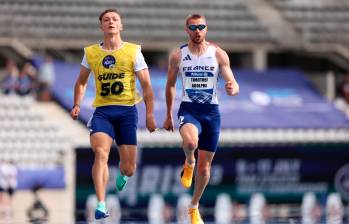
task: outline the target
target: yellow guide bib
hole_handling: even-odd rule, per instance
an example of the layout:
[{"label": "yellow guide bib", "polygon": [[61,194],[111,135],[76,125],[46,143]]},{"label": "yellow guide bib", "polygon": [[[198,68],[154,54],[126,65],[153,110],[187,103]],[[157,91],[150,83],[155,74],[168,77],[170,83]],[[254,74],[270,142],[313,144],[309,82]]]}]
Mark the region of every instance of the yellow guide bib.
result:
[{"label": "yellow guide bib", "polygon": [[94,75],[95,80],[96,94],[93,106],[97,107],[109,105],[123,105],[132,106],[140,102],[142,99],[136,88],[136,79],[134,69],[136,58],[136,53],[140,46],[132,43],[124,42],[124,44],[120,49],[113,51],[109,51],[103,50],[100,44],[95,44],[85,48],[85,54],[90,68]]}]

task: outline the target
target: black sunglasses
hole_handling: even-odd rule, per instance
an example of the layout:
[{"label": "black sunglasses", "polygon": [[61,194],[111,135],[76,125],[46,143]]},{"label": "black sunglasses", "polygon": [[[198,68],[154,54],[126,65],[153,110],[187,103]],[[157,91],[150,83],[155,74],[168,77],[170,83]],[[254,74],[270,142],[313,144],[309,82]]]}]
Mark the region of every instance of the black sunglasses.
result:
[{"label": "black sunglasses", "polygon": [[206,25],[202,24],[198,24],[200,25],[190,25],[189,24],[188,29],[192,31],[196,31],[198,29],[201,31],[205,29],[206,27]]}]

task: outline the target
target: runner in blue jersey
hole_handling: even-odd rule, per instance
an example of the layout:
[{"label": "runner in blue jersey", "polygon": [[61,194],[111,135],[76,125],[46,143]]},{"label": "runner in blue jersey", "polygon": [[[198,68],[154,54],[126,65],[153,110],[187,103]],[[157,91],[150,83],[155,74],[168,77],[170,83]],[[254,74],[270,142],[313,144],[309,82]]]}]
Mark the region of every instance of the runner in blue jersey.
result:
[{"label": "runner in blue jersey", "polygon": [[188,43],[173,51],[169,58],[168,74],[166,88],[167,117],[164,123],[164,128],[170,131],[174,130],[172,110],[175,94],[175,88],[178,73],[182,80],[182,101],[178,112],[179,126],[179,130],[183,141],[182,145],[186,158],[181,175],[181,183],[186,189],[191,186],[196,160],[194,154],[195,150],[198,149],[198,159],[197,168],[195,179],[194,191],[190,207],[188,211],[190,218],[192,224],[203,223],[198,208],[199,201],[209,181],[211,164],[218,144],[220,129],[220,115],[218,106],[217,89],[218,76],[220,75],[225,81],[225,90],[228,95],[232,96],[238,94],[239,90],[239,86],[235,79],[230,66],[229,58],[226,52],[216,45],[210,42],[206,41],[207,25],[205,17],[201,15],[195,14],[187,17],[185,29],[189,37]]}]

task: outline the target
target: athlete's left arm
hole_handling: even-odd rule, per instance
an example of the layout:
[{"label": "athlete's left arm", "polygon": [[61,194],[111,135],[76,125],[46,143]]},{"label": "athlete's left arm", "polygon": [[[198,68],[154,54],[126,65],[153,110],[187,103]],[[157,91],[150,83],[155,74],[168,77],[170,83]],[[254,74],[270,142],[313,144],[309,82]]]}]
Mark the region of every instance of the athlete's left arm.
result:
[{"label": "athlete's left arm", "polygon": [[149,131],[152,132],[156,130],[156,124],[153,111],[154,105],[154,97],[150,79],[149,71],[147,68],[137,71],[136,74],[140,83],[142,87],[143,92],[143,96],[146,108],[146,126]]},{"label": "athlete's left arm", "polygon": [[229,58],[227,54],[224,50],[219,47],[218,46],[216,52],[216,56],[219,66],[221,75],[225,81],[225,88],[227,95],[237,95],[239,92],[239,86],[234,76],[230,66],[230,62]]}]

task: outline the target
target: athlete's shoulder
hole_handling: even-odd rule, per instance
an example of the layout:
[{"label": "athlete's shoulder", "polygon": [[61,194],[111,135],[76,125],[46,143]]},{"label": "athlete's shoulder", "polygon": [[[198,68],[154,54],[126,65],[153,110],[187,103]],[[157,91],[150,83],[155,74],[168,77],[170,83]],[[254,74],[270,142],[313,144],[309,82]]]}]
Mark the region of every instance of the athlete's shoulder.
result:
[{"label": "athlete's shoulder", "polygon": [[189,48],[188,47],[188,43],[186,43],[181,45],[177,48],[176,48],[172,51],[172,55],[175,59],[179,61],[183,52],[182,52],[183,50],[185,54],[187,52]]},{"label": "athlete's shoulder", "polygon": [[181,56],[181,49],[183,48],[176,48],[172,50],[170,54],[170,60],[172,60],[179,61]]},{"label": "athlete's shoulder", "polygon": [[217,43],[209,41],[208,42],[207,40],[208,46],[213,47],[217,49],[221,48],[220,47]]},{"label": "athlete's shoulder", "polygon": [[217,47],[215,52],[216,58],[219,64],[224,64],[229,63],[229,57],[226,51],[219,47]]},{"label": "athlete's shoulder", "polygon": [[169,68],[177,69],[179,67],[181,59],[181,50],[180,48],[176,48],[174,49],[170,52],[168,60],[169,60]]},{"label": "athlete's shoulder", "polygon": [[188,47],[188,44],[187,43],[182,45],[178,48],[181,49]]},{"label": "athlete's shoulder", "polygon": [[126,47],[137,48],[138,49],[139,48],[140,50],[141,46],[141,45],[134,43],[128,42],[124,42],[124,46]]},{"label": "athlete's shoulder", "polygon": [[94,49],[98,48],[96,49],[100,48],[100,43],[97,43],[89,45],[84,48],[85,50],[90,49]]},{"label": "athlete's shoulder", "polygon": [[217,47],[216,50],[216,55],[227,55],[227,52],[221,48],[219,47]]}]

